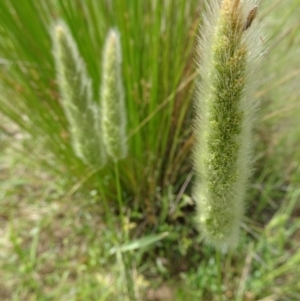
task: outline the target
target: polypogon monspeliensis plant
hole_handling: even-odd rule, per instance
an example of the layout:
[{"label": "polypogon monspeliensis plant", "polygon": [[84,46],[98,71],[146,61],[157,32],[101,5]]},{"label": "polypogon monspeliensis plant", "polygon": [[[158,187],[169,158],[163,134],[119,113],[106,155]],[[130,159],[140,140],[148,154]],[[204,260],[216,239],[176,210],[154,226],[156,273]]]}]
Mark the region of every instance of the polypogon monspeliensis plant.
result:
[{"label": "polypogon monspeliensis plant", "polygon": [[116,162],[117,160],[125,158],[127,154],[126,118],[126,111],[124,99],[124,94],[121,71],[121,63],[122,59],[121,54],[121,50],[120,35],[116,29],[111,29],[108,34],[105,44],[103,52],[102,79],[100,97],[102,112],[102,126],[104,141],[108,155]]},{"label": "polypogon monspeliensis plant", "polygon": [[199,74],[195,104],[196,115],[195,126],[195,134],[194,161],[196,176],[196,180],[193,192],[197,207],[197,220],[203,235],[208,243],[218,247],[232,247],[237,244],[240,226],[244,209],[244,199],[247,183],[251,170],[252,125],[257,104],[252,95],[254,79],[260,61],[262,40],[260,27],[255,17],[258,7],[254,1],[228,0],[212,0],[207,2],[206,10],[203,16],[198,47],[198,66]]},{"label": "polypogon monspeliensis plant", "polygon": [[86,67],[80,55],[75,42],[66,24],[61,21],[54,25],[52,34],[54,46],[53,53],[55,58],[57,74],[57,82],[60,90],[61,102],[69,124],[69,129],[75,154],[84,162],[88,165],[95,168],[99,168],[104,165],[106,158],[106,154],[103,141],[101,126],[101,116],[99,106],[93,99],[92,87],[92,83],[87,73]]}]

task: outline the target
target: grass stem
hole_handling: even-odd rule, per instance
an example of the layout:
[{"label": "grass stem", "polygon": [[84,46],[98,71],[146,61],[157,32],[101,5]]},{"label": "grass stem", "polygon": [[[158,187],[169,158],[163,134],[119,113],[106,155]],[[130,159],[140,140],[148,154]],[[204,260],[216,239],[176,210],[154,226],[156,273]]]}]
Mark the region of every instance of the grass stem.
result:
[{"label": "grass stem", "polygon": [[[128,252],[124,252],[121,256],[124,271],[124,275],[126,283],[129,300],[136,301],[135,293],[134,282],[132,275],[132,255]],[[123,205],[122,191],[120,182],[119,171],[118,162],[114,163],[115,170],[115,174],[117,191],[117,195],[120,214],[121,226],[122,230],[125,235],[125,243],[129,243],[129,235],[127,222],[123,211],[124,206]]]},{"label": "grass stem", "polygon": [[219,301],[221,301],[223,300],[222,293],[222,275],[221,258],[221,251],[217,249],[216,250],[216,259],[218,279],[218,289]]}]

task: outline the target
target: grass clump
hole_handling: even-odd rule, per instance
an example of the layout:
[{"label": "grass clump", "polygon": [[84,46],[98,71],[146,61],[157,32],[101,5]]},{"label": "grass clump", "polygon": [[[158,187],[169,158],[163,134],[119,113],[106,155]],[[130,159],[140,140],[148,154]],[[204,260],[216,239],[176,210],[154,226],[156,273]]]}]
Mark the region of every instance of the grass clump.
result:
[{"label": "grass clump", "polygon": [[[216,265],[215,251],[203,243],[194,220],[196,208],[191,194],[193,173],[190,152],[195,138],[190,129],[193,118],[191,92],[195,76],[193,59],[198,50],[194,47],[204,1],[96,1],[88,0],[18,1],[2,0],[0,4],[0,73],[1,83],[0,106],[1,113],[0,158],[0,300],[127,300],[132,297],[139,301],[196,300],[218,300],[221,295],[224,300],[300,300],[299,276],[299,157],[299,121],[297,109],[299,96],[298,81],[299,1],[262,1],[257,15],[244,34],[249,36],[261,20],[265,25],[269,38],[261,37],[261,43],[268,43],[268,50],[260,67],[263,75],[252,100],[261,102],[254,138],[255,170],[245,197],[247,212],[241,222],[240,242],[235,253],[220,254],[220,266]],[[121,70],[127,114],[127,158],[117,162],[109,161],[100,169],[88,166],[74,153],[69,121],[63,108],[52,49],[53,38],[48,29],[59,20],[64,20],[77,46],[79,56],[85,62],[86,72],[92,80],[91,89],[95,103],[103,86],[101,57],[109,29],[118,28],[123,57]],[[242,20],[246,21],[254,4],[245,8]],[[218,284],[217,277],[221,278],[223,284]]]}]

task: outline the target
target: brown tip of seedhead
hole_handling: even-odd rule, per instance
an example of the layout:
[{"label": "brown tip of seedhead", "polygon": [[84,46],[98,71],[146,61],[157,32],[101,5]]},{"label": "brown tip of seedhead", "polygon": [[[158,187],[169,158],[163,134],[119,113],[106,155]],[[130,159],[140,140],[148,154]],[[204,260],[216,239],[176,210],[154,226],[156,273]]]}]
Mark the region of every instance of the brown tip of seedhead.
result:
[{"label": "brown tip of seedhead", "polygon": [[222,11],[224,11],[226,13],[230,13],[232,14],[236,12],[239,8],[240,4],[240,0],[223,0],[222,5]]},{"label": "brown tip of seedhead", "polygon": [[242,32],[244,24],[243,20],[243,16],[241,2],[240,0],[223,0],[222,3],[221,9],[221,13],[225,26],[234,32]]},{"label": "brown tip of seedhead", "polygon": [[238,8],[240,4],[240,0],[235,0],[233,6],[233,10],[238,9]]}]

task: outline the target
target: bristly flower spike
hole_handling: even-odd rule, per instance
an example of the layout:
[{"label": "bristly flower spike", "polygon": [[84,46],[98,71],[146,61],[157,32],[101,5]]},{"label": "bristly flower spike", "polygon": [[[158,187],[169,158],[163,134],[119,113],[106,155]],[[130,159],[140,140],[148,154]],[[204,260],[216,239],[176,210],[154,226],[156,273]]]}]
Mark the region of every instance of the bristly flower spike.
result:
[{"label": "bristly flower spike", "polygon": [[104,165],[106,157],[100,125],[101,125],[101,116],[97,104],[93,100],[91,79],[88,77],[85,65],[79,54],[76,44],[67,26],[62,22],[55,24],[52,33],[54,45],[53,53],[55,58],[58,83],[61,96],[61,102],[68,121],[74,152],[80,158],[87,164],[92,167],[98,168]]},{"label": "bristly flower spike", "polygon": [[114,29],[111,29],[108,34],[103,53],[102,78],[101,96],[102,118],[102,126],[104,137],[104,141],[107,152],[115,162],[126,157],[127,153],[126,121],[126,112],[121,71],[121,50],[120,37],[118,31]]},{"label": "bristly flower spike", "polygon": [[198,60],[199,78],[197,84],[197,93],[195,101],[196,118],[195,123],[195,134],[194,161],[196,177],[194,189],[194,197],[197,207],[197,220],[206,242],[219,248],[231,248],[237,244],[244,207],[244,199],[247,181],[251,171],[251,152],[252,138],[251,131],[254,118],[255,109],[257,105],[251,93],[253,89],[253,79],[258,67],[261,55],[261,48],[260,29],[255,19],[257,8],[255,1],[227,0],[209,0],[204,17],[204,22],[201,27],[198,51],[199,55]]}]

